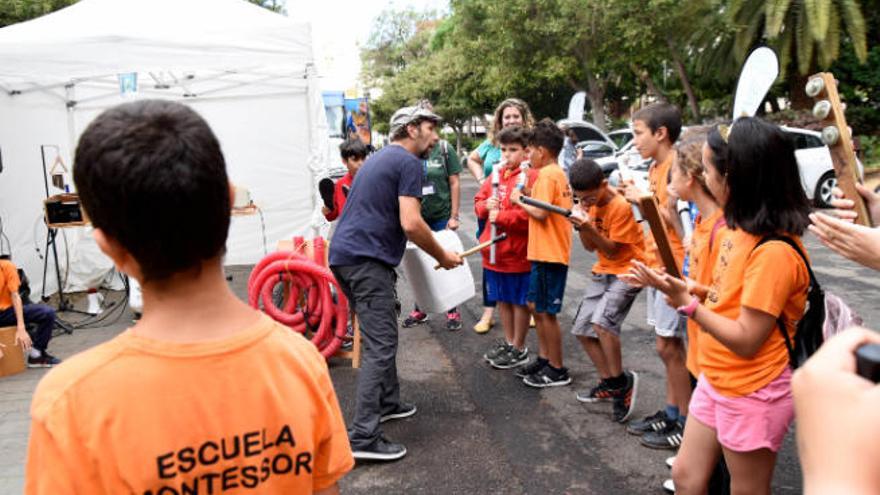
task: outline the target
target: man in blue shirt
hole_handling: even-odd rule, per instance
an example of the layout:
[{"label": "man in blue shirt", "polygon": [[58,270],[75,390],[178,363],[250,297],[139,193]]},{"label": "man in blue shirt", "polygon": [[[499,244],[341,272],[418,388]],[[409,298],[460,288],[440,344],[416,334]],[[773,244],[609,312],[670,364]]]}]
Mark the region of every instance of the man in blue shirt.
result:
[{"label": "man in blue shirt", "polygon": [[391,143],[368,158],[356,176],[330,245],[329,263],[335,276],[358,316],[363,340],[362,363],[358,377],[355,415],[348,431],[354,458],[387,461],[400,460],[406,453],[405,447],[385,439],[379,426],[381,422],[412,416],[416,411],[415,405],[400,401],[396,362],[398,335],[395,267],[400,263],[408,239],[437,260],[443,268],[449,269],[462,264],[461,256],[442,248],[421,216],[420,200],[423,192],[423,162],[439,139],[435,128],[441,117],[422,107],[403,107],[392,116],[390,130]]}]

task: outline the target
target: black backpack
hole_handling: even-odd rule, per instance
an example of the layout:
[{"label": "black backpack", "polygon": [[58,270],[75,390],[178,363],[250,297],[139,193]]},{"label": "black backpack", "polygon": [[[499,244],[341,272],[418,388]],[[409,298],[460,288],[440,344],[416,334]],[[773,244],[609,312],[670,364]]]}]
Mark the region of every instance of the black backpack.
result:
[{"label": "black backpack", "polygon": [[797,368],[805,362],[824,342],[823,328],[826,314],[825,307],[825,294],[818,282],[805,255],[799,246],[789,236],[770,235],[762,238],[755,247],[755,249],[767,242],[774,241],[782,241],[792,247],[798,254],[805,264],[809,274],[810,281],[806,304],[806,310],[802,318],[797,324],[793,344],[785,327],[785,321],[781,314],[777,320],[777,325],[784,338],[789,355],[792,368]]}]

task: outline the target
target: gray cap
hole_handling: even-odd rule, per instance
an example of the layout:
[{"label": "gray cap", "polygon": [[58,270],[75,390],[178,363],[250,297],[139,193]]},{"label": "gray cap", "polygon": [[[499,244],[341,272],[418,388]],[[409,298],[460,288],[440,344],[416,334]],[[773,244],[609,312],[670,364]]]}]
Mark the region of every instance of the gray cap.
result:
[{"label": "gray cap", "polygon": [[419,120],[431,120],[437,123],[443,119],[440,116],[421,106],[411,106],[398,109],[393,115],[390,121],[390,134],[393,134],[402,127],[407,125],[412,122]]}]

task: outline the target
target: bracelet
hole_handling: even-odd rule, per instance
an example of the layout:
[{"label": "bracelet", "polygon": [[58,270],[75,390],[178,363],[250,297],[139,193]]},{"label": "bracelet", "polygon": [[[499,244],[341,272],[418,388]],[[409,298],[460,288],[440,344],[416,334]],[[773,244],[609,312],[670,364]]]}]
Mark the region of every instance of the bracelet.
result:
[{"label": "bracelet", "polygon": [[676,310],[680,315],[686,316],[689,318],[693,317],[694,314],[700,303],[698,298],[692,295],[691,301],[686,305],[678,307]]}]

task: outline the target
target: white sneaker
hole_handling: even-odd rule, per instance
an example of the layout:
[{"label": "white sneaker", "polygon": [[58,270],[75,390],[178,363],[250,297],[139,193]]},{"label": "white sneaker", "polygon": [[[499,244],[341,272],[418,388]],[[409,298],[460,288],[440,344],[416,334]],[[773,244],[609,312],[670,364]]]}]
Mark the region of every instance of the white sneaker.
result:
[{"label": "white sneaker", "polygon": [[667,479],[662,483],[662,488],[668,493],[675,493],[675,488],[674,483],[672,479]]},{"label": "white sneaker", "polygon": [[676,458],[676,456],[671,456],[666,459],[665,462],[668,468],[672,468]]}]

